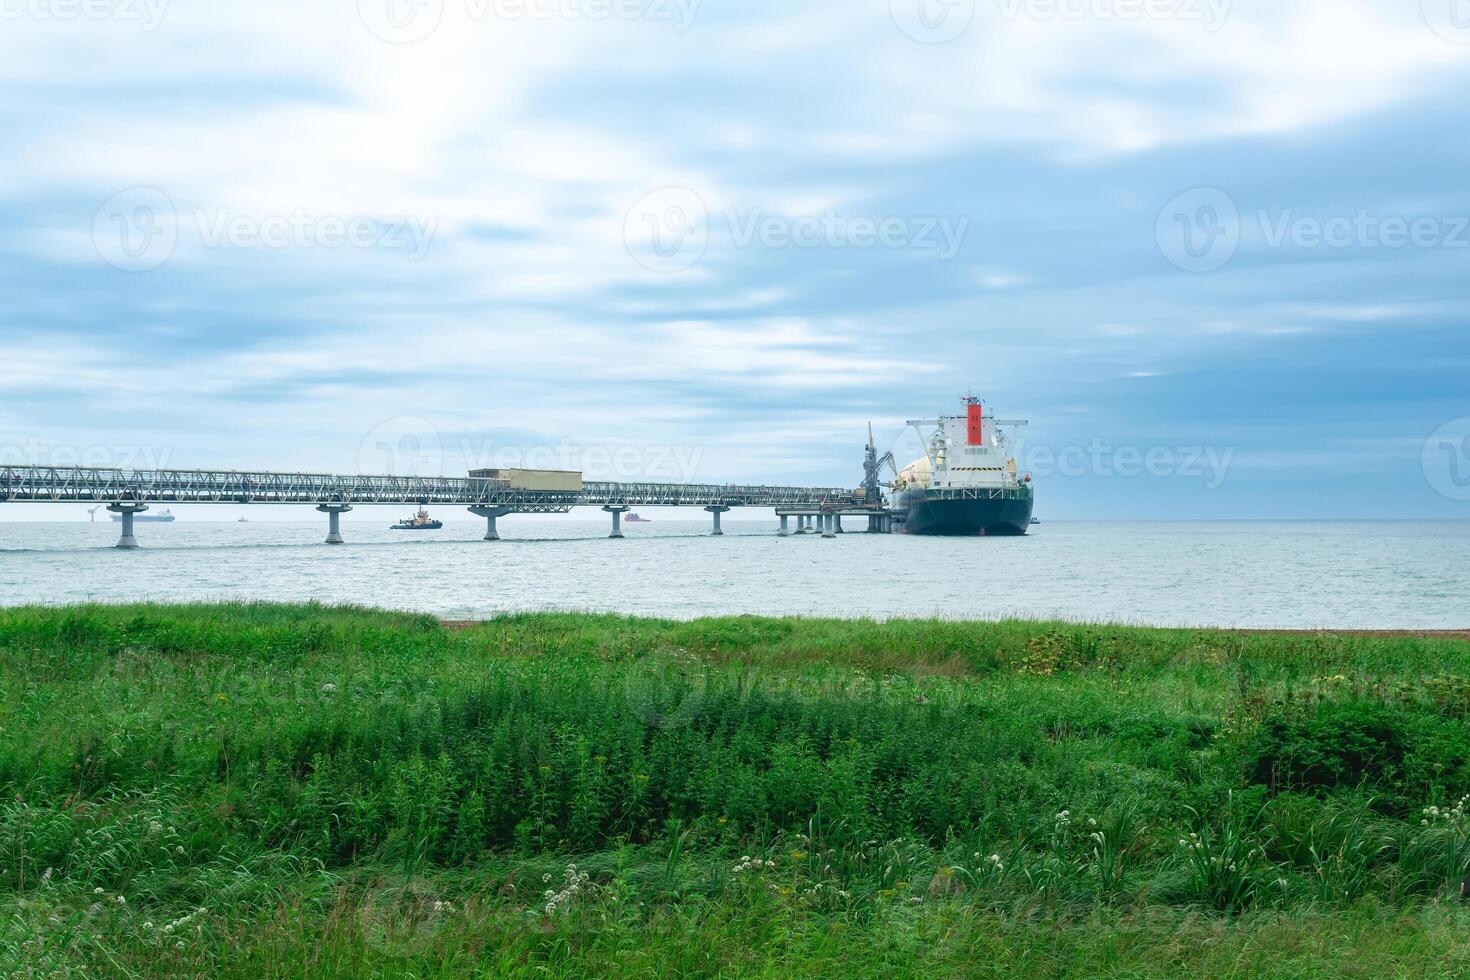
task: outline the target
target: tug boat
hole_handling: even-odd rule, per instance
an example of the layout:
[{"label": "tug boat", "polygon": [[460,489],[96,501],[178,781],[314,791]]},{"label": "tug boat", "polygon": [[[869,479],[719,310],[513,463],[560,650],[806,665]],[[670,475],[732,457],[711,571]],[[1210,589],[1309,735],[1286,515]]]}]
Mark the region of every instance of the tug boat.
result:
[{"label": "tug boat", "polygon": [[1030,474],[1018,475],[1016,460],[1010,455],[1007,431],[1026,425],[1025,420],[999,419],[987,413],[977,397],[965,397],[963,415],[909,421],[926,449],[925,455],[899,471],[892,485],[891,506],[896,531],[925,535],[1025,535],[1032,521],[1033,493]]},{"label": "tug boat", "polygon": [[412,516],[392,525],[390,529],[421,530],[426,530],[443,528],[442,521],[431,518],[426,510],[420,509]]}]

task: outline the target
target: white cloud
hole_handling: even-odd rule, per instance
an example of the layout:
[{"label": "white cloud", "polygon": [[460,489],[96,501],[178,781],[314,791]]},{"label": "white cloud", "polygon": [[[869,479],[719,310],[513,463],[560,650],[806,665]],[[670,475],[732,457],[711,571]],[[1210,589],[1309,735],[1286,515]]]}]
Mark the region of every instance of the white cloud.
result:
[{"label": "white cloud", "polygon": [[833,130],[833,145],[857,145],[867,138],[898,153],[983,142],[1035,141],[1069,156],[1130,153],[1175,143],[1311,129],[1378,110],[1434,85],[1445,70],[1470,66],[1470,49],[1449,44],[1426,27],[1414,4],[1396,5],[1364,0],[1306,0],[1288,5],[1270,0],[1236,1],[1223,28],[1210,34],[1198,23],[1178,19],[1126,22],[1094,18],[1005,18],[985,3],[969,31],[945,45],[884,44],[871,51],[868,90],[882,110],[870,113],[872,131]]}]

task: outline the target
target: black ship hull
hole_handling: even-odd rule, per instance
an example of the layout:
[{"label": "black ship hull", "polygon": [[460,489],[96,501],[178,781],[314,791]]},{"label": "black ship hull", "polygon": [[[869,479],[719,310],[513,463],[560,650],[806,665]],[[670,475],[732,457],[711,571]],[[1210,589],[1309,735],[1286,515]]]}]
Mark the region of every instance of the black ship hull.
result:
[{"label": "black ship hull", "polygon": [[1033,505],[1033,494],[1029,488],[1019,491],[1008,491],[996,496],[975,495],[971,492],[937,491],[919,491],[895,494],[894,509],[898,529],[906,533],[925,535],[972,536],[1013,536],[1026,534],[1030,523]]}]

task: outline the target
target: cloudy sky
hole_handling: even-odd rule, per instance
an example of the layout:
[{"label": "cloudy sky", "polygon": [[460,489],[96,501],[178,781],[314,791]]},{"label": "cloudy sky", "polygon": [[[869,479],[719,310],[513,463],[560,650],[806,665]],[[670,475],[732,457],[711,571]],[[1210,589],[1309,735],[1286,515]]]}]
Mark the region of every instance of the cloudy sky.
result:
[{"label": "cloudy sky", "polygon": [[1039,515],[1056,518],[1457,517],[1470,514],[1470,9],[1466,0],[466,0],[0,0],[0,463],[460,472],[473,463],[573,465],[595,476],[856,484],[866,423],[903,459],[918,453],[903,420],[952,410],[972,391],[1004,415],[1028,418],[1021,459],[1037,476]]}]

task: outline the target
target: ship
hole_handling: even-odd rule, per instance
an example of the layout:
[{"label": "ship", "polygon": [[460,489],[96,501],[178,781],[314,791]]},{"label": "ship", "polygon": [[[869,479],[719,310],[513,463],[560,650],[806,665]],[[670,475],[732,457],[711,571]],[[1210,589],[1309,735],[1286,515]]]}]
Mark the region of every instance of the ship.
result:
[{"label": "ship", "polygon": [[[170,510],[166,509],[158,513],[136,512],[133,516],[134,521],[140,523],[173,523],[176,519]],[[124,518],[118,513],[110,514],[112,522],[121,522]]]},{"label": "ship", "polygon": [[412,516],[392,525],[391,529],[425,530],[442,528],[442,521],[431,518],[426,510],[420,509]]},{"label": "ship", "polygon": [[623,521],[626,523],[650,523],[651,519],[643,518],[635,512],[630,512],[623,517]]},{"label": "ship", "polygon": [[[1033,493],[1030,474],[1018,474],[1016,461],[1010,453],[1008,431],[1026,425],[1025,419],[999,419],[987,413],[979,398],[968,396],[963,399],[964,414],[906,422],[917,431],[926,454],[895,473],[889,503],[894,530],[919,535],[953,535],[1013,536],[1026,534],[1032,521]],[[875,483],[878,464],[870,432],[868,484]]]}]

